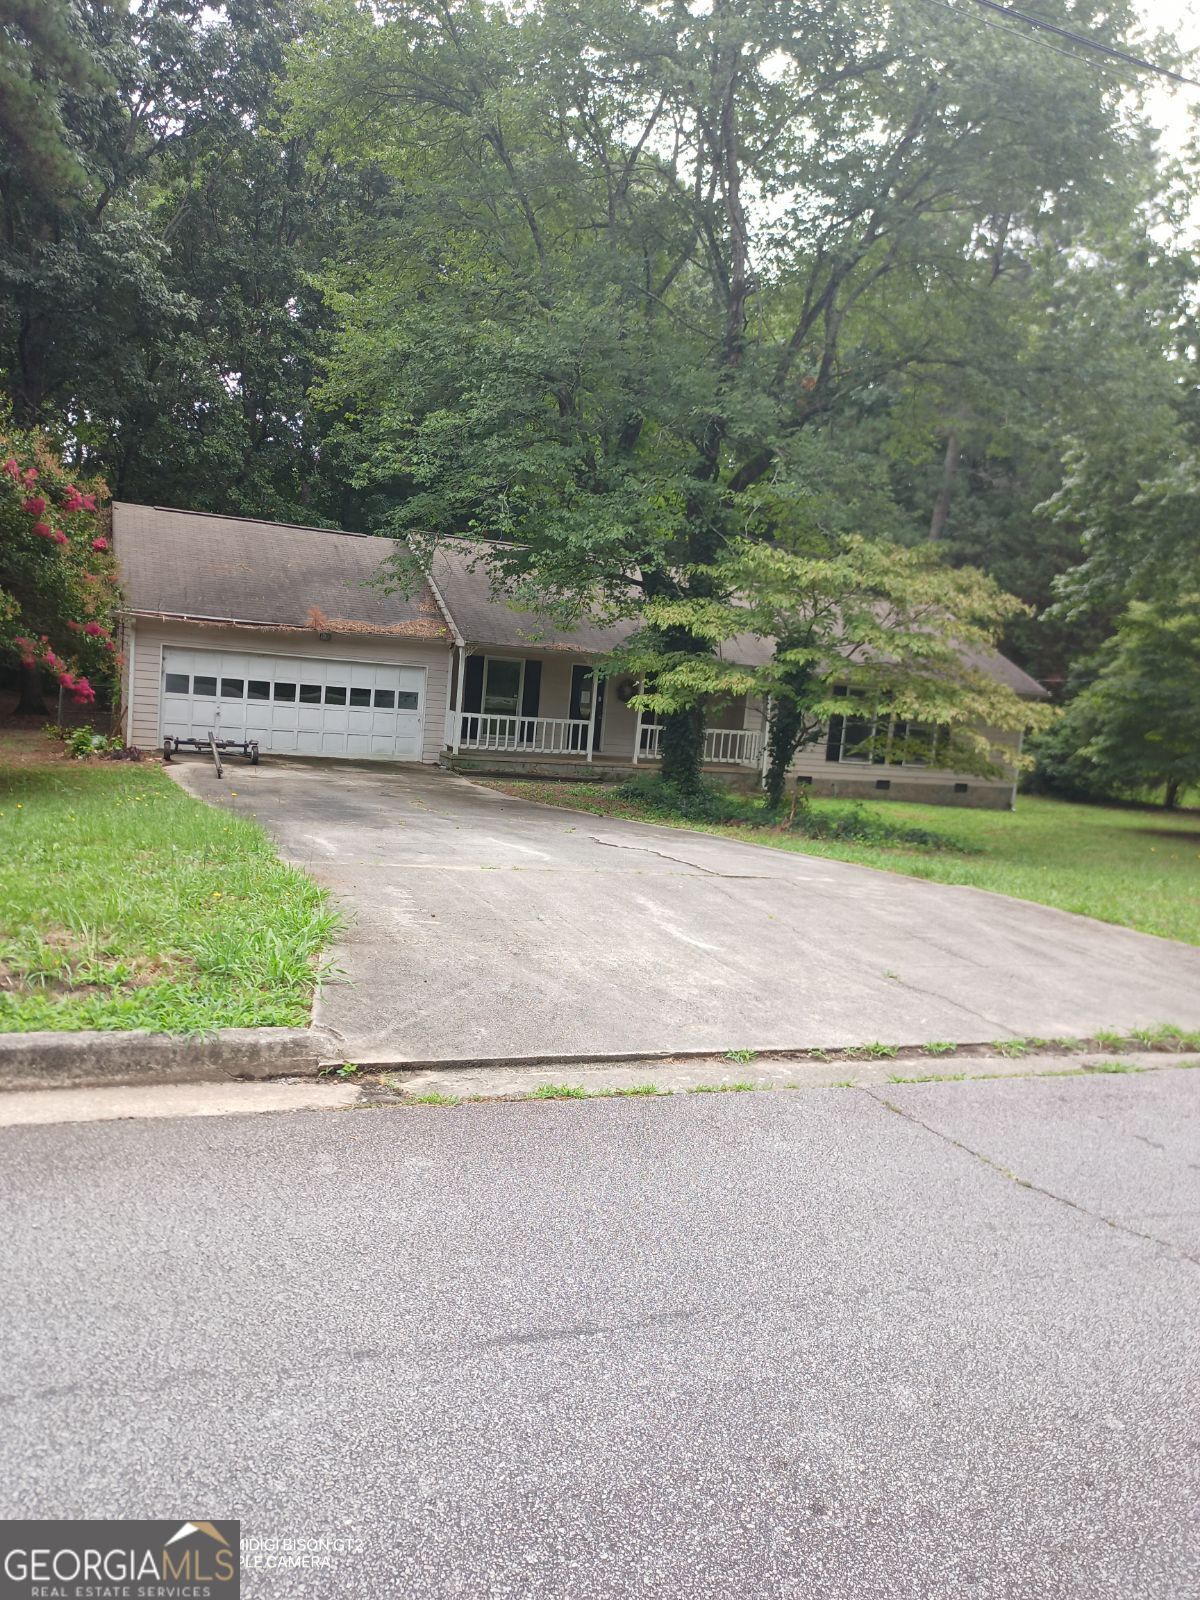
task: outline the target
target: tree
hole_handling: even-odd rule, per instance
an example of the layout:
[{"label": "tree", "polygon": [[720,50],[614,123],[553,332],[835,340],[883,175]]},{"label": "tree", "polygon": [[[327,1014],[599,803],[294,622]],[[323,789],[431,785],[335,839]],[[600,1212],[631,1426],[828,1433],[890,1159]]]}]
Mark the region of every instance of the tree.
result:
[{"label": "tree", "polygon": [[12,167],[34,193],[56,195],[86,187],[87,177],[61,113],[61,101],[67,93],[84,96],[98,92],[109,80],[89,49],[75,5],[69,0],[0,0],[0,132]]},{"label": "tree", "polygon": [[[381,524],[428,553],[437,540],[472,531],[506,538],[499,566],[547,599],[629,608],[634,594],[658,603],[659,648],[670,658],[711,656],[711,642],[691,624],[709,602],[724,603],[722,553],[755,520],[768,545],[775,535],[754,509],[759,487],[788,481],[805,437],[869,406],[890,381],[962,356],[939,345],[935,310],[910,328],[888,326],[888,311],[953,273],[969,280],[1003,234],[1015,241],[1056,220],[1064,227],[1124,170],[1132,143],[1116,86],[1037,47],[1013,49],[954,16],[901,15],[867,0],[831,11],[803,0],[718,0],[702,9],[548,0],[511,17],[497,7],[437,0],[426,8],[338,5],[301,49],[292,89],[297,125],[343,162],[367,159],[389,171],[404,199],[377,251],[336,272],[330,291],[342,322],[322,394],[353,417],[358,484],[378,497]],[[665,710],[664,771],[685,787],[698,781],[703,715],[696,703]],[[1093,25],[1116,36],[1131,14],[1119,6]]]},{"label": "tree", "polygon": [[101,471],[117,496],[303,521],[358,521],[309,396],[319,343],[331,318],[313,275],[325,255],[348,252],[347,236],[385,189],[371,178],[309,163],[306,143],[281,128],[281,91],[286,45],[303,26],[303,0],[210,6],[203,0],[147,0],[137,6],[79,5],[74,30],[101,88],[84,96],[55,81],[46,90],[85,181],[66,190],[34,183],[12,148],[0,153],[0,371],[19,424],[48,427],[68,440],[78,470]]},{"label": "tree", "polygon": [[78,704],[94,702],[97,684],[114,679],[120,659],[111,624],[116,592],[114,568],[106,520],[99,506],[105,490],[101,482],[74,481],[48,437],[0,425],[0,651],[16,657],[22,668],[22,697],[17,711],[44,713],[40,690],[41,674],[48,673]]},{"label": "tree", "polygon": [[[933,762],[960,770],[989,774],[1016,765],[1020,732],[1047,719],[1044,709],[1026,703],[985,669],[999,628],[1021,605],[974,570],[954,570],[931,548],[906,549],[853,535],[836,539],[740,540],[728,546],[721,563],[721,585],[736,601],[659,600],[648,604],[651,632],[630,645],[625,662],[651,686],[641,702],[659,714],[749,692],[769,702],[767,797],[772,810],[782,802],[788,771],[798,749],[836,717],[852,717],[881,731],[877,760]],[[751,669],[737,664],[736,644],[727,657],[669,653],[658,642],[679,625],[720,646],[751,635],[776,642],[767,665]],[[771,509],[775,528],[783,520],[778,507]]]},{"label": "tree", "polygon": [[1200,590],[1155,603],[1133,601],[1114,638],[1101,651],[1101,666],[1093,682],[1074,698],[1053,735],[1053,749],[1067,759],[1064,781],[1086,791],[1135,795],[1146,788],[1163,787],[1165,806],[1174,808],[1183,789],[1200,781]]}]

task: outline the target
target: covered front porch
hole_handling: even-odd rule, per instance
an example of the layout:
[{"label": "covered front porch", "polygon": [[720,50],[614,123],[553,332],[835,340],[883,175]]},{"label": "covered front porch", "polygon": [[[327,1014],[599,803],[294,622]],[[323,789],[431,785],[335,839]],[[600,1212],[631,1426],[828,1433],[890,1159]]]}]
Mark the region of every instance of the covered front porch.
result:
[{"label": "covered front porch", "polygon": [[[453,763],[479,771],[485,762],[504,772],[530,767],[547,776],[552,768],[567,774],[580,768],[630,769],[659,764],[661,729],[656,720],[629,705],[641,686],[630,675],[597,676],[594,660],[548,651],[518,656],[481,647],[478,651],[457,650],[446,722],[446,755]],[[760,771],[763,751],[763,716],[759,703],[742,698],[712,709],[705,736],[704,767]]]}]

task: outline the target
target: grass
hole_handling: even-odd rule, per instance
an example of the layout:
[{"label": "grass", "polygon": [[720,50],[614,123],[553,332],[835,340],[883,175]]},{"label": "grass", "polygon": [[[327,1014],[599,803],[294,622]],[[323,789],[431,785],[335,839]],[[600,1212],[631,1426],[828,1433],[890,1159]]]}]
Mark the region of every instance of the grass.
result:
[{"label": "grass", "polygon": [[0,1031],[144,1028],[177,1034],[236,1026],[304,1026],[308,1021],[319,955],[332,939],[337,917],[311,879],[280,862],[264,830],[190,799],[155,766],[69,762],[42,741],[38,759],[30,759],[18,735],[0,740]]},{"label": "grass", "polygon": [[524,780],[493,781],[493,786],[519,797],[604,815],[656,821],[775,848],[843,860],[940,882],[994,891],[1192,944],[1200,944],[1200,813],[1078,804],[1039,796],[1019,796],[1014,813],[890,802],[814,801],[809,809],[820,824],[866,816],[895,830],[937,835],[939,847],[894,838],[877,843],[847,838],[811,837],[770,825],[756,796],[734,797],[725,820],[672,816],[644,798],[621,793],[617,786]]}]

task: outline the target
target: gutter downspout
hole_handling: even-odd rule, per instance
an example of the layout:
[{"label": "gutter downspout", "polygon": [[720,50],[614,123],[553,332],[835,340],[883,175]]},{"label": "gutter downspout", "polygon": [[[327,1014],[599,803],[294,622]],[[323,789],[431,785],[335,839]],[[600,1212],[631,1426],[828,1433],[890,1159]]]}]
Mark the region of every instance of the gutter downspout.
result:
[{"label": "gutter downspout", "polygon": [[127,700],[126,707],[126,719],[125,742],[127,746],[132,746],[133,742],[135,668],[136,644],[136,627],[131,618],[123,624],[123,630],[128,628],[128,650],[126,654],[126,664],[121,673],[121,677],[124,682]]},{"label": "gutter downspout", "polygon": [[453,752],[456,756],[460,752],[463,726],[463,713],[465,701],[465,667],[467,656],[466,645],[460,640],[457,647],[458,657],[458,667],[455,699],[454,730],[452,745]]},{"label": "gutter downspout", "polygon": [[593,662],[591,668],[591,691],[589,711],[586,760],[589,765],[593,762],[594,747],[594,737],[598,696],[599,681],[595,663]]}]

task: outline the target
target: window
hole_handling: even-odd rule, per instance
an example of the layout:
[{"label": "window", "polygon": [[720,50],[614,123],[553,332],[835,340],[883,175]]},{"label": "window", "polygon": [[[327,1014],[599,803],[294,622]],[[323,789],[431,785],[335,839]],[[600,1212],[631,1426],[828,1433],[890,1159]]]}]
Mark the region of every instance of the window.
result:
[{"label": "window", "polygon": [[485,664],[482,710],[487,715],[516,716],[520,704],[524,662],[517,660],[487,658]]},{"label": "window", "polygon": [[[932,763],[937,744],[938,728],[900,718],[847,715],[831,718],[825,759],[832,761],[911,766],[924,766]],[[834,690],[835,697],[862,700],[862,692],[841,685]]]},{"label": "window", "polygon": [[244,699],[244,680],[239,678],[223,678],[221,684],[221,697],[225,699]]},{"label": "window", "polygon": [[396,700],[398,710],[417,710],[419,706],[419,694],[415,691],[397,691]]},{"label": "window", "polygon": [[374,693],[374,705],[376,709],[393,709],[395,705],[395,691],[376,689]]},{"label": "window", "polygon": [[248,680],[248,699],[254,701],[267,701],[270,697],[270,683],[265,680]]},{"label": "window", "polygon": [[351,687],[350,692],[350,698],[349,702],[352,707],[369,707],[371,703],[371,693],[368,689]]},{"label": "window", "polygon": [[325,690],[325,705],[345,706],[346,702],[347,690],[342,686],[327,686]]},{"label": "window", "polygon": [[215,676],[194,676],[193,681],[193,692],[194,696],[216,697],[217,691],[217,680]]},{"label": "window", "polygon": [[167,673],[165,677],[165,692],[172,694],[187,695],[189,687],[189,678],[187,674]]},{"label": "window", "polygon": [[301,684],[299,692],[300,703],[307,704],[320,704],[322,700],[322,689],[320,685]]},{"label": "window", "polygon": [[278,702],[292,702],[296,701],[297,686],[294,682],[278,682],[274,683],[273,699]]}]

